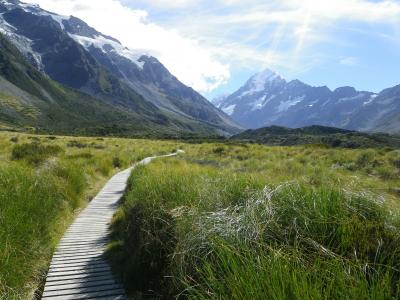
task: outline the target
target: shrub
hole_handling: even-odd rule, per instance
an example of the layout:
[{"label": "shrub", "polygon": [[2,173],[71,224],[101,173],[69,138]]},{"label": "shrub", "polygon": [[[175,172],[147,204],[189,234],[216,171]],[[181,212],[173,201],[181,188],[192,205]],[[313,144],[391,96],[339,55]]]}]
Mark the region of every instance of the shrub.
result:
[{"label": "shrub", "polygon": [[218,147],[217,147],[213,149],[213,153],[220,155],[224,154],[226,150],[224,147],[220,146]]},{"label": "shrub", "polygon": [[88,152],[81,152],[83,153],[78,153],[70,155],[67,156],[68,159],[89,159],[93,158],[93,154],[92,154]]},{"label": "shrub", "polygon": [[85,148],[87,147],[87,144],[79,142],[75,140],[72,140],[67,143],[67,147]]},{"label": "shrub", "polygon": [[110,250],[113,255],[110,255],[113,264],[123,275],[123,279],[127,287],[131,293],[139,291],[152,291],[157,294],[162,291],[165,293],[165,287],[163,281],[163,277],[167,272],[170,261],[170,256],[173,252],[176,244],[175,227],[175,222],[172,216],[161,208],[147,203],[137,203],[128,209],[124,219],[116,221],[113,228],[118,228],[118,237],[121,238],[120,243],[113,245]]},{"label": "shrub", "polygon": [[378,167],[377,170],[376,170],[378,174],[382,179],[387,180],[395,179],[399,177],[399,173],[394,170],[396,169],[391,168],[388,166],[382,166]]},{"label": "shrub", "polygon": [[18,137],[13,137],[9,140],[14,143],[18,143],[19,140]]},{"label": "shrub", "polygon": [[104,159],[100,161],[99,162],[97,167],[97,171],[98,171],[104,176],[108,176],[110,173],[112,169],[112,161],[109,159]]},{"label": "shrub", "polygon": [[374,159],[374,151],[370,150],[365,150],[357,157],[356,164],[359,168],[364,168],[368,166]]},{"label": "shrub", "polygon": [[118,157],[114,157],[112,163],[114,168],[121,168],[123,164],[122,160]]},{"label": "shrub", "polygon": [[91,148],[101,150],[107,148],[103,145],[94,143],[91,143],[90,146]]},{"label": "shrub", "polygon": [[14,160],[26,160],[29,164],[37,165],[41,163],[51,156],[54,156],[63,151],[63,150],[60,146],[52,145],[43,145],[35,142],[30,144],[23,144],[14,146],[11,157]]}]

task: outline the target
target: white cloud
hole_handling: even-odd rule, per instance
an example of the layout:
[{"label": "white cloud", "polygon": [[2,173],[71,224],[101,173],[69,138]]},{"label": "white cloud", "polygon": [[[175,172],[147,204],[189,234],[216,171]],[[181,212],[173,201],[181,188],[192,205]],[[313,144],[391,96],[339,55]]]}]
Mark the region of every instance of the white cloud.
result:
[{"label": "white cloud", "polygon": [[[335,47],[344,42],[339,35],[332,34],[332,27],[360,24],[384,24],[392,27],[398,34],[394,36],[390,30],[383,32],[376,31],[377,38],[394,39],[398,44],[400,28],[400,1],[390,0],[377,1],[359,0],[190,0],[24,0],[39,4],[46,9],[66,15],[74,15],[84,20],[103,33],[116,37],[129,48],[147,50],[161,60],[171,72],[186,84],[204,93],[211,91],[229,80],[232,69],[244,68],[257,70],[267,66],[293,74],[304,72],[322,63],[325,58],[323,53],[317,53],[313,47],[319,43],[330,43]],[[342,64],[353,65],[357,63],[357,59],[341,56],[333,58]],[[150,21],[152,16],[148,14],[152,7],[156,8],[161,24]],[[126,6],[137,7],[140,3],[147,10],[131,9]],[[373,26],[366,26],[362,28],[368,31]]]},{"label": "white cloud", "polygon": [[[82,19],[101,32],[119,39],[124,45],[134,49],[141,49],[154,55],[177,77],[186,84],[201,92],[207,92],[212,90],[229,80],[230,74],[229,65],[220,62],[214,58],[211,51],[199,43],[196,39],[184,37],[173,29],[167,29],[148,21],[148,13],[143,10],[135,10],[124,6],[117,0],[87,0],[83,2],[79,0],[24,0],[31,3],[37,3],[43,8],[64,15],[73,15]],[[177,1],[177,3],[186,1]]]},{"label": "white cloud", "polygon": [[355,66],[359,63],[357,58],[355,57],[344,57],[340,59],[339,63],[343,65],[351,66]]},{"label": "white cloud", "polygon": [[[317,56],[313,50],[313,46],[319,43],[330,43],[336,46],[344,42],[339,35],[331,35],[333,28],[340,24],[358,24],[371,31],[371,25],[384,24],[392,27],[394,31],[400,32],[400,1],[387,0],[383,1],[351,0],[273,0],[269,1],[261,0],[218,0],[212,2],[220,4],[219,9],[210,9],[198,12],[185,17],[181,15],[171,20],[170,25],[179,28],[181,32],[203,38],[206,42],[219,46],[219,56],[224,61],[228,61],[231,66],[242,65],[258,68],[266,66],[278,66],[291,72],[295,70],[301,71],[310,68],[310,61],[306,62],[305,57],[312,55]],[[374,32],[377,38],[382,38],[382,32]],[[210,6],[211,1],[203,0],[204,6]],[[312,60],[317,64],[321,63],[320,59]],[[384,33],[390,36],[390,30]],[[259,47],[257,43],[264,45]]]}]

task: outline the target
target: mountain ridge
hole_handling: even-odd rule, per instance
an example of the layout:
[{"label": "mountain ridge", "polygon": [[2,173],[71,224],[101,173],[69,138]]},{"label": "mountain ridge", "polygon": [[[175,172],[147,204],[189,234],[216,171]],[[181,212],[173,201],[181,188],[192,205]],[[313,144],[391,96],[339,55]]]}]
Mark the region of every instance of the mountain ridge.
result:
[{"label": "mountain ridge", "polygon": [[80,91],[120,109],[128,110],[133,113],[138,111],[151,115],[156,111],[160,118],[181,124],[184,130],[196,132],[197,128],[196,123],[204,123],[199,127],[210,128],[211,134],[227,135],[241,131],[241,127],[194,90],[184,85],[165,68],[156,58],[139,54],[125,47],[116,39],[103,34],[88,25],[83,21],[73,16],[65,17],[44,10],[37,6],[23,3],[17,0],[0,0],[0,29],[2,33],[7,35],[23,54],[26,59],[40,71],[59,83]]},{"label": "mountain ridge", "polygon": [[[297,128],[316,124],[326,126],[365,131],[380,131],[392,133],[400,132],[400,122],[398,116],[400,112],[400,87],[389,88],[377,94],[369,91],[357,91],[354,87],[344,86],[331,90],[326,86],[314,87],[296,79],[288,82],[275,72],[268,70],[254,75],[241,87],[235,92],[216,103],[214,103],[244,127],[254,129],[273,125]],[[260,78],[265,80],[258,80]]]},{"label": "mountain ridge", "polygon": [[274,146],[312,145],[324,145],[330,147],[353,148],[368,148],[381,147],[400,148],[400,136],[378,133],[365,133],[352,130],[316,125],[313,125],[300,128],[290,128],[279,126],[273,126],[256,129],[250,129],[231,137],[231,141],[252,142]]}]

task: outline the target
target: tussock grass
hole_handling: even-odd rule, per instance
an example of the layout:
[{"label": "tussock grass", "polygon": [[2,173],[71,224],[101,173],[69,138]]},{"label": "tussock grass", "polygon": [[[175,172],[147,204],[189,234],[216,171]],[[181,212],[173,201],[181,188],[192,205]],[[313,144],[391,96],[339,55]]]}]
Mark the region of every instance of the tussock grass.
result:
[{"label": "tussock grass", "polygon": [[115,271],[121,275],[132,298],[151,297],[209,299],[393,299],[399,298],[400,258],[400,223],[398,211],[398,197],[390,194],[390,188],[399,184],[399,177],[385,178],[380,173],[378,168],[383,166],[396,175],[398,171],[395,162],[398,152],[391,150],[340,150],[323,147],[283,147],[269,148],[257,145],[225,145],[204,144],[185,146],[186,153],[182,158],[157,161],[148,166],[137,169],[130,178],[130,185],[123,204],[114,219],[114,242],[110,246],[109,255]]},{"label": "tussock grass", "polygon": [[[0,137],[0,299],[32,299],[33,295],[45,278],[53,251],[62,235],[75,216],[99,190],[110,176],[122,168],[127,167],[143,157],[163,152],[176,147],[175,143],[140,140],[82,138],[35,136],[21,134],[1,132]],[[89,147],[72,147],[70,146],[84,144]],[[112,158],[119,157],[118,161]]]},{"label": "tussock grass", "polygon": [[189,143],[163,141],[30,135],[0,132],[0,295],[6,299],[30,299],[45,275],[54,247],[74,217],[98,191],[110,176],[147,156],[170,153],[175,149],[185,149],[185,154],[178,157],[159,160],[134,172],[130,179],[129,190],[115,218],[113,243],[110,247],[110,257],[116,272],[122,276],[131,295],[173,297],[179,295],[189,298],[253,299],[269,297],[274,299],[333,298],[385,299],[398,297],[398,235],[399,223],[398,219],[400,175],[400,152],[389,148],[356,150],[334,149],[325,146],[283,147],[267,147],[253,144]]},{"label": "tussock grass", "polygon": [[28,163],[37,165],[43,162],[48,158],[56,155],[62,151],[62,147],[55,145],[56,146],[50,145],[42,145],[38,142],[34,142],[29,144],[28,143],[14,146],[12,153],[12,160],[26,160]]}]

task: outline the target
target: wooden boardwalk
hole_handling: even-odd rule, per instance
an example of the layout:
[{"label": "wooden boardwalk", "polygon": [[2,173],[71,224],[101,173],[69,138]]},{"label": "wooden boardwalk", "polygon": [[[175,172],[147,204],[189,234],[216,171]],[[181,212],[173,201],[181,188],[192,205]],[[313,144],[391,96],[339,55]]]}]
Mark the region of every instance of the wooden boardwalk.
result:
[{"label": "wooden boardwalk", "polygon": [[[113,176],[107,183],[100,192],[80,214],[64,235],[59,244],[53,256],[47,277],[42,299],[126,299],[124,290],[122,285],[113,275],[109,265],[104,256],[105,247],[109,240],[109,223],[126,188],[127,182],[133,168],[132,167]],[[157,157],[151,157],[143,160],[138,164],[144,165],[149,163]],[[159,157],[167,157],[177,155],[176,153]]]}]

